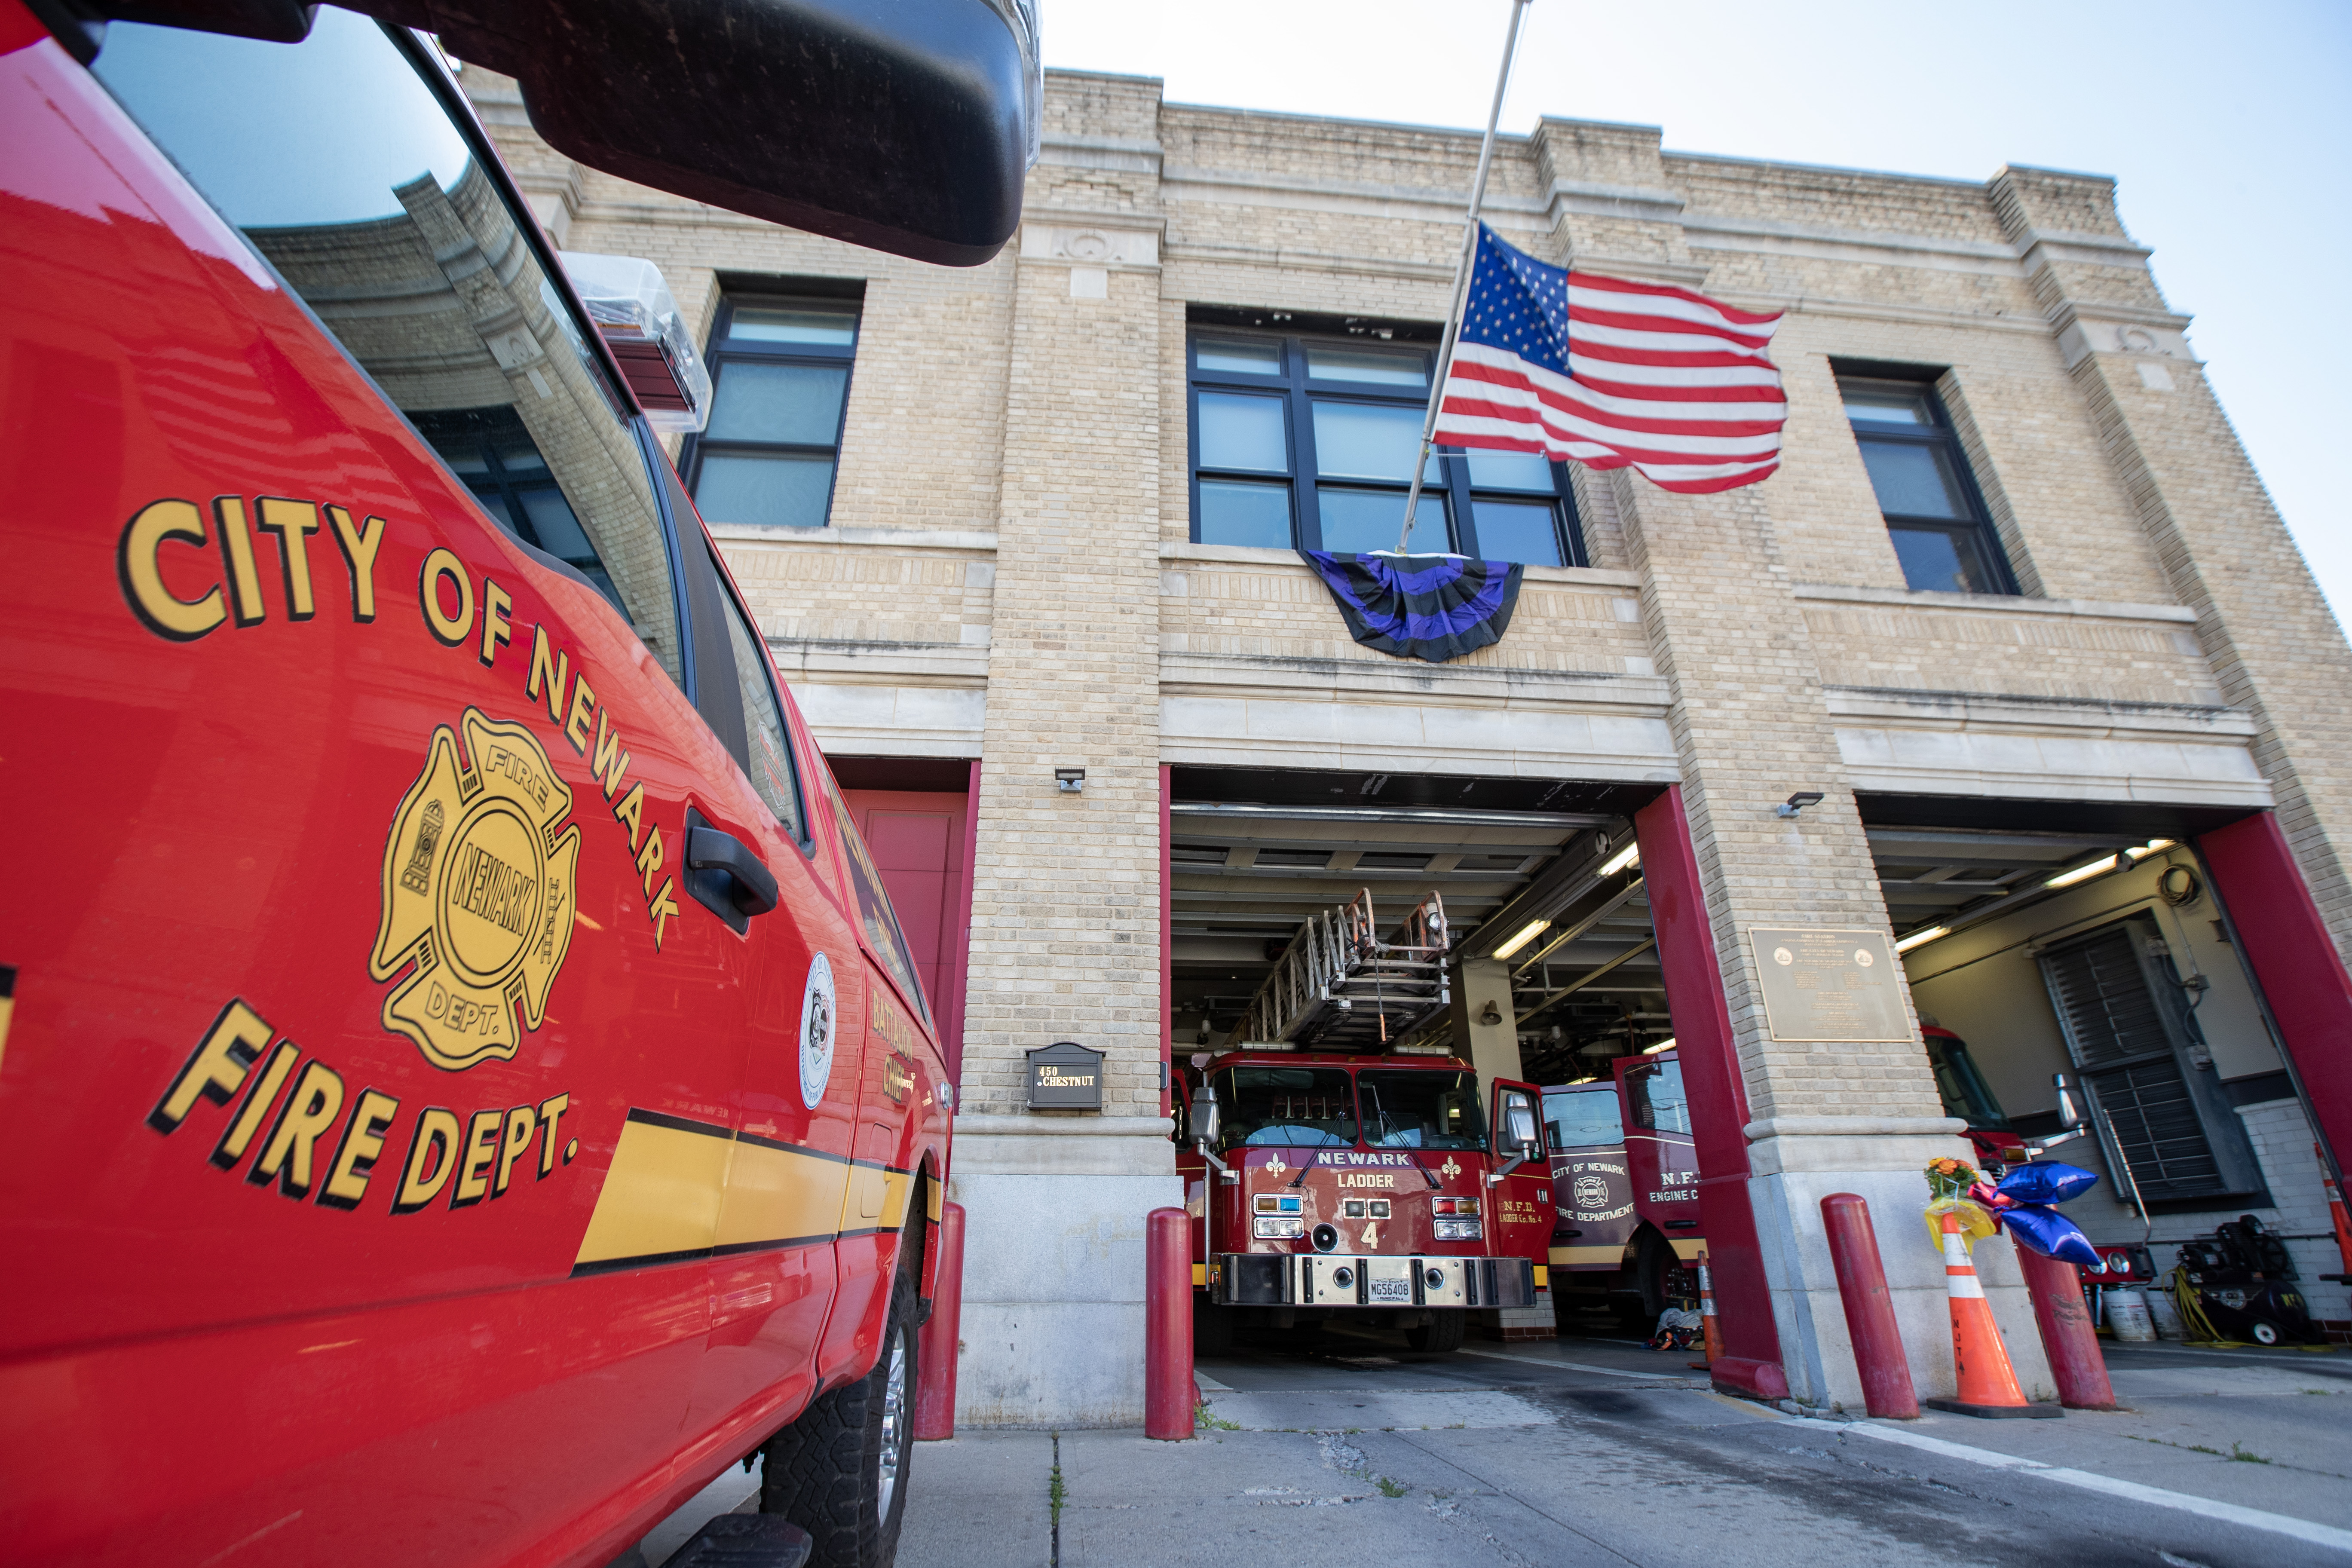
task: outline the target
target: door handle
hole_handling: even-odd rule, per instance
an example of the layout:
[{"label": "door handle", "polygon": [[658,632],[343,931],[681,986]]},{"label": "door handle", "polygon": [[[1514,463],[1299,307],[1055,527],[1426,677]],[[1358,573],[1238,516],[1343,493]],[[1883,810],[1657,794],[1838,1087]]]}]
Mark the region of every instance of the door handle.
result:
[{"label": "door handle", "polygon": [[688,891],[740,935],[747,931],[749,919],[776,909],[780,892],[775,878],[744,842],[711,825],[688,807],[686,851]]}]

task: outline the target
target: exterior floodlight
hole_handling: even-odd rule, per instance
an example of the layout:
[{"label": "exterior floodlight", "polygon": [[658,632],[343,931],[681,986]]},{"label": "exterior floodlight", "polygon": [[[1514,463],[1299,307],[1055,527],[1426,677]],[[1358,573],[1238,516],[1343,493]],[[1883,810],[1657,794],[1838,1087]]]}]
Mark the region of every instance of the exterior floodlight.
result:
[{"label": "exterior floodlight", "polygon": [[1087,771],[1081,767],[1055,768],[1055,776],[1058,789],[1064,793],[1078,793],[1083,791]]},{"label": "exterior floodlight", "polygon": [[1914,932],[1897,941],[1895,944],[1895,951],[1899,954],[1938,940],[1950,934],[1950,930],[1948,926],[1939,925]]},{"label": "exterior floodlight", "polygon": [[1792,794],[1785,802],[1776,807],[1776,815],[1781,817],[1794,817],[1804,808],[1820,803],[1824,797],[1821,791],[1801,791]]},{"label": "exterior floodlight", "polygon": [[1601,867],[1599,874],[1603,877],[1612,876],[1624,869],[1639,865],[1641,857],[1638,840],[1626,845],[1614,855]]},{"label": "exterior floodlight", "polygon": [[1550,921],[1545,918],[1530,921],[1506,942],[1495,950],[1493,957],[1498,960],[1508,959],[1550,926]]}]

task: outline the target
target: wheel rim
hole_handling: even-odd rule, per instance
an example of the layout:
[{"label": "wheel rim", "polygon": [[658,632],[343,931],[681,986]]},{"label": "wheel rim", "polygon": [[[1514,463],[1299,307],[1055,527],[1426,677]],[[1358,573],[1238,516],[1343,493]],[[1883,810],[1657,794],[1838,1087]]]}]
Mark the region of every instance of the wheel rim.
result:
[{"label": "wheel rim", "polygon": [[906,1335],[893,1337],[884,1394],[877,1498],[877,1521],[887,1523],[890,1513],[901,1464],[901,1447],[906,1409],[907,1364]]}]

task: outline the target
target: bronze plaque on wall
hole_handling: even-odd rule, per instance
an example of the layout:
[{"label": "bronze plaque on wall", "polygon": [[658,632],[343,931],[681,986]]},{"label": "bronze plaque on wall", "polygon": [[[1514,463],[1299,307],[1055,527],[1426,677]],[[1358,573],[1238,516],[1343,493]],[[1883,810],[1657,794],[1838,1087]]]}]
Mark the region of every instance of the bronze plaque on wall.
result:
[{"label": "bronze plaque on wall", "polygon": [[1026,1102],[1029,1109],[1078,1110],[1102,1110],[1102,1062],[1105,1053],[1066,1041],[1026,1052],[1028,1066]]},{"label": "bronze plaque on wall", "polygon": [[1749,934],[1772,1039],[1794,1043],[1905,1042],[1912,1037],[1898,962],[1884,933],[1871,931],[1750,927]]}]

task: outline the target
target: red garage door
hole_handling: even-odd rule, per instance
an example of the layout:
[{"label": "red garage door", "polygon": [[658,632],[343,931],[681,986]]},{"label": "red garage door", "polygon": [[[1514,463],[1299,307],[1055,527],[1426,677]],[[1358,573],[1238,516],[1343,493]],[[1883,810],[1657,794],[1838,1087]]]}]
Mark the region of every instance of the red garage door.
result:
[{"label": "red garage door", "polygon": [[968,794],[849,788],[843,794],[872,853],[917,965],[925,994],[937,1018],[951,1073],[959,1073],[964,984],[964,934],[971,916],[966,850]]}]

